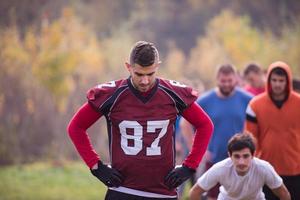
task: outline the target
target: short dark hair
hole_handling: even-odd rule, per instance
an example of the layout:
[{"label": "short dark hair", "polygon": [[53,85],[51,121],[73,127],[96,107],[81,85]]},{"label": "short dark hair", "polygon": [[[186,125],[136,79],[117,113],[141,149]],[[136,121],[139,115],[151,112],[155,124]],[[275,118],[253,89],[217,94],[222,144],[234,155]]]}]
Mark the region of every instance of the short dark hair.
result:
[{"label": "short dark hair", "polygon": [[136,42],[131,51],[130,56],[130,64],[132,65],[136,64],[135,63],[140,65],[143,67],[149,66],[155,63],[155,62],[159,63],[159,54],[157,49],[154,45],[154,44],[149,42],[143,41],[140,41]]},{"label": "short dark hair", "polygon": [[255,63],[250,63],[245,67],[244,72],[244,76],[246,76],[251,72],[253,72],[257,74],[261,73],[262,71],[261,67],[257,64]]},{"label": "short dark hair", "polygon": [[251,134],[246,132],[244,133],[238,133],[231,137],[231,138],[228,143],[227,148],[230,155],[232,155],[233,151],[237,151],[241,150],[245,148],[249,148],[252,155],[254,154],[256,148],[255,145],[255,140]]},{"label": "short dark hair", "polygon": [[271,72],[272,75],[273,73],[279,76],[286,76],[287,78],[287,74],[286,70],[282,69],[284,68],[278,67],[277,67],[273,68],[273,70]]},{"label": "short dark hair", "polygon": [[217,76],[220,74],[226,74],[224,75],[232,74],[236,74],[236,70],[234,66],[231,64],[223,64],[219,66],[218,65]]}]

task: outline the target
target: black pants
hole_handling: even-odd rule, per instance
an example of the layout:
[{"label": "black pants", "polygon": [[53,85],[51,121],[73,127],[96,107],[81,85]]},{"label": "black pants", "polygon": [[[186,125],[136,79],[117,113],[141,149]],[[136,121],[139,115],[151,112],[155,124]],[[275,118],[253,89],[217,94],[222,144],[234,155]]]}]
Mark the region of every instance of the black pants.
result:
[{"label": "black pants", "polygon": [[177,200],[177,198],[157,198],[143,197],[130,194],[128,194],[112,190],[107,190],[106,197],[105,195],[105,200]]},{"label": "black pants", "polygon": [[[290,193],[291,197],[291,200],[300,200],[300,175],[295,175],[297,176],[281,176],[281,177],[283,180],[283,182],[287,188]],[[279,198],[277,198],[267,186],[264,186],[263,191],[265,194],[266,200],[279,200]]]}]

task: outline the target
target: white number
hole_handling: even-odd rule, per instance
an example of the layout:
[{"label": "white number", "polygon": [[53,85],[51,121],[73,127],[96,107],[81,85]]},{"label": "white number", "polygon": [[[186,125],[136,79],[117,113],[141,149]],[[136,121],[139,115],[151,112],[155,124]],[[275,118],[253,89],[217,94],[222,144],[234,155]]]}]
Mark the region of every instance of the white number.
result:
[{"label": "white number", "polygon": [[[137,155],[142,149],[142,137],[143,127],[136,121],[128,121],[124,120],[126,121],[122,121],[119,125],[121,136],[121,146],[126,155]],[[131,135],[127,134],[126,129],[129,128],[133,129],[133,135]],[[128,146],[128,140],[131,139],[134,141],[134,145],[132,146]]]},{"label": "white number", "polygon": [[[136,121],[131,121],[123,120],[119,125],[121,136],[121,147],[126,155],[136,155],[142,150],[143,140],[142,142],[143,132],[143,127]],[[157,129],[161,129],[161,130],[158,135],[154,140],[151,145],[151,146],[146,148],[146,155],[149,156],[157,155],[161,155],[161,147],[159,146],[159,142],[162,137],[166,134],[168,125],[169,124],[169,120],[161,120],[159,121],[148,121],[147,124],[147,132],[151,134],[151,133],[155,133],[156,128]],[[133,129],[133,135],[131,135],[127,134],[127,130],[125,129]],[[133,146],[129,146],[128,144],[128,140],[131,140],[129,139],[133,140]]]},{"label": "white number", "polygon": [[115,81],[111,81],[109,82],[97,85],[97,88],[108,87],[115,87],[116,86]]},{"label": "white number", "polygon": [[186,87],[186,85],[182,84],[179,82],[172,80],[168,81],[170,82],[170,84],[175,86],[182,87]]},{"label": "white number", "polygon": [[148,121],[147,124],[147,132],[151,133],[155,133],[155,130],[161,128],[161,130],[157,138],[155,138],[155,139],[151,145],[151,146],[146,148],[146,155],[161,155],[161,147],[158,146],[160,138],[161,138],[166,134],[168,125],[169,124],[169,120],[162,120],[160,121]]}]

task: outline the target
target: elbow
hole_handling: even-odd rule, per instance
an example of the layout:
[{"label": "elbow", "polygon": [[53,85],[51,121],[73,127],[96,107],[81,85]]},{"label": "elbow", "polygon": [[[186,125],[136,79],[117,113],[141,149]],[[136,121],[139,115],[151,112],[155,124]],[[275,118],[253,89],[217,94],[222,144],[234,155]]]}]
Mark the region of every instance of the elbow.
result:
[{"label": "elbow", "polygon": [[198,198],[198,200],[200,195],[196,194],[195,193],[193,190],[190,190],[189,193],[189,198],[190,200],[194,200]]},{"label": "elbow", "polygon": [[205,190],[204,190],[195,184],[190,190],[189,193],[189,199],[192,200],[200,200],[202,199],[201,196],[203,192],[204,194]]},{"label": "elbow", "polygon": [[286,194],[284,196],[286,197],[282,198],[279,199],[290,200],[292,199],[290,194],[289,191],[286,191]]},{"label": "elbow", "polygon": [[74,131],[76,128],[75,123],[71,120],[68,125],[66,129],[67,132],[70,138],[74,138],[73,137],[75,133],[75,131]]}]

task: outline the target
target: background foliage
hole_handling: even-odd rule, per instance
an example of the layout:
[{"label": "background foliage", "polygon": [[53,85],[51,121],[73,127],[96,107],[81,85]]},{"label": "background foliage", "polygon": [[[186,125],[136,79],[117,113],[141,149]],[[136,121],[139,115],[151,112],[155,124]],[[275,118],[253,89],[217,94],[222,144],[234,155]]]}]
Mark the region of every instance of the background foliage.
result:
[{"label": "background foliage", "polygon": [[[124,66],[132,44],[138,40],[150,40],[158,46],[161,56],[162,64],[159,75],[191,84],[201,90],[214,87],[214,75],[216,66],[225,62],[233,63],[241,72],[247,62],[254,61],[260,63],[264,69],[274,60],[282,60],[291,65],[295,77],[300,77],[300,27],[299,18],[300,2],[295,0],[285,1],[275,1],[271,0],[257,1],[235,0],[229,1],[207,0],[190,0],[186,1],[174,0],[157,1],[135,0],[110,1],[106,0],[65,0],[61,1],[33,0],[11,1],[0,1],[0,115],[1,119],[0,130],[0,165],[17,164],[42,160],[54,160],[77,159],[78,157],[65,131],[71,116],[85,100],[85,94],[88,89],[96,84],[128,76]],[[89,131],[94,145],[100,155],[107,160],[107,140],[105,124],[102,120]]]}]

